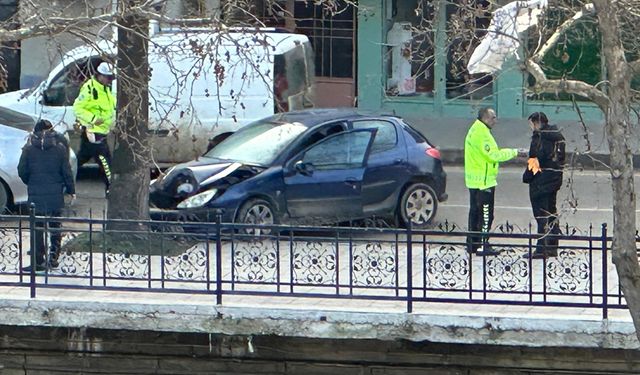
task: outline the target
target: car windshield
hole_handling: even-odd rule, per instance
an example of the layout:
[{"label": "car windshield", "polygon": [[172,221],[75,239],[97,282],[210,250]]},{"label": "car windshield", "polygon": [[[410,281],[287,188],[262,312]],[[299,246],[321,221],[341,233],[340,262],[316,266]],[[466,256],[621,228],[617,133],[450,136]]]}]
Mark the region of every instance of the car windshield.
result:
[{"label": "car windshield", "polygon": [[35,124],[35,119],[28,115],[8,109],[9,108],[0,107],[0,125],[5,125],[14,128],[30,132],[32,131]]},{"label": "car windshield", "polygon": [[308,128],[300,123],[259,122],[250,125],[240,130],[229,137],[205,154],[206,157],[237,161],[247,164],[268,165],[272,163],[280,152],[298,136]]}]

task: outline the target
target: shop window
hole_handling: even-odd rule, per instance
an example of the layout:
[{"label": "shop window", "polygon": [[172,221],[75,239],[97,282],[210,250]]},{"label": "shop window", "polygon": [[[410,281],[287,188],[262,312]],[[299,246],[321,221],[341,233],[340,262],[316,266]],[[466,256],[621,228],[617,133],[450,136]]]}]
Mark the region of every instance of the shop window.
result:
[{"label": "shop window", "polygon": [[324,4],[316,4],[305,1],[296,1],[294,10],[296,27],[296,32],[308,35],[315,53],[315,61],[316,77],[354,78],[354,64],[353,59],[355,46],[354,41],[354,7],[345,1],[336,1],[334,8]]},{"label": "shop window", "polygon": [[386,36],[387,48],[385,57],[387,77],[386,91],[389,96],[422,94],[432,96],[434,91],[434,29],[435,1],[429,0],[405,0],[392,2],[392,22]]},{"label": "shop window", "polygon": [[493,93],[493,77],[489,74],[468,74],[467,64],[474,50],[484,35],[491,21],[492,4],[487,0],[448,1],[446,10],[447,16],[447,42],[446,97],[452,99],[488,99]]},{"label": "shop window", "polygon": [[289,1],[281,0],[258,0],[258,19],[266,26],[284,28],[293,32],[304,34],[309,38],[313,50],[309,51],[315,58],[315,75],[319,77],[348,78],[354,78],[354,60],[355,46],[354,42],[355,14],[354,7],[350,1],[336,0],[330,3],[317,1],[295,0],[291,10]]}]

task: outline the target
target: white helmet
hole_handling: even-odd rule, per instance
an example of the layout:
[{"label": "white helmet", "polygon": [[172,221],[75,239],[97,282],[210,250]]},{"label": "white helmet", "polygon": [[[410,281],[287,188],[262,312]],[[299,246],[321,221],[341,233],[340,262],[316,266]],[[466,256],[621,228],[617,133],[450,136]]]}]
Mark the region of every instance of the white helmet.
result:
[{"label": "white helmet", "polygon": [[98,65],[97,69],[96,69],[99,74],[106,76],[114,76],[114,69],[113,65],[107,62],[103,62]]}]

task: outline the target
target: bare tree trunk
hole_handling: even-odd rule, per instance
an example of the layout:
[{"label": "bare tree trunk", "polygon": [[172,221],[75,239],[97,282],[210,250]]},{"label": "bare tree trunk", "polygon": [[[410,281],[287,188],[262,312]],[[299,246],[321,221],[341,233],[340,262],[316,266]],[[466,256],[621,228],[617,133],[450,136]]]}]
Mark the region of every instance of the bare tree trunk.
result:
[{"label": "bare tree trunk", "polygon": [[[117,143],[114,151],[113,166],[113,180],[108,202],[108,219],[149,219],[148,197],[149,193],[149,164],[147,135],[148,113],[148,81],[149,69],[147,57],[148,20],[134,15],[128,15],[119,19],[118,40],[118,90],[117,94],[118,114]],[[120,4],[122,14],[127,14],[126,9],[137,4],[135,0],[124,0]]]},{"label": "bare tree trunk", "polygon": [[636,200],[635,196],[632,153],[628,140],[632,138],[630,116],[630,92],[631,72],[625,58],[624,51],[620,38],[619,22],[616,16],[622,9],[616,9],[619,3],[603,0],[595,0],[594,4],[597,10],[598,18],[603,39],[602,48],[609,84],[609,107],[604,109],[607,135],[610,152],[610,164],[612,180],[614,225],[613,229],[613,261],[616,267],[623,292],[636,328],[636,334],[640,340],[640,266],[637,255],[635,234],[636,230]]}]

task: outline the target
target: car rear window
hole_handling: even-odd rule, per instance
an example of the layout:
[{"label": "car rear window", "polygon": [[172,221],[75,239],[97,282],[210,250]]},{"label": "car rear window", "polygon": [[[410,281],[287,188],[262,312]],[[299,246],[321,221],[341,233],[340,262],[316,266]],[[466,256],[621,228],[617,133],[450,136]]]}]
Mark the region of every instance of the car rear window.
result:
[{"label": "car rear window", "polygon": [[375,137],[371,152],[374,153],[394,148],[397,142],[397,134],[395,126],[390,122],[382,120],[360,120],[353,123],[354,129],[377,129],[376,137]]},{"label": "car rear window", "polygon": [[416,143],[426,143],[430,146],[433,147],[433,145],[429,140],[416,130],[413,128],[408,124],[406,122],[402,121],[403,125],[404,128],[409,135],[414,139]]},{"label": "car rear window", "polygon": [[30,132],[32,131],[35,124],[35,119],[31,116],[2,107],[0,107],[0,124],[8,126],[14,128]]}]

